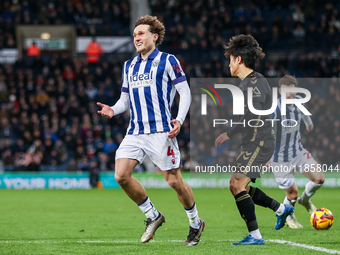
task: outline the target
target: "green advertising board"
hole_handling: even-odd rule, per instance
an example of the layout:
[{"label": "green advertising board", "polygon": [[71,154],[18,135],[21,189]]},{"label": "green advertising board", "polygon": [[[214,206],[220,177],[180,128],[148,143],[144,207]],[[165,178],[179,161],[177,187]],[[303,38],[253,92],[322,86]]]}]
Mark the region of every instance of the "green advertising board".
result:
[{"label": "green advertising board", "polygon": [[[87,189],[91,188],[89,180],[89,173],[76,173],[54,172],[52,173],[6,173],[0,174],[0,189]],[[189,173],[184,172],[182,174],[185,181],[193,188],[229,188],[229,178],[214,177],[208,178],[203,178],[191,177]],[[148,173],[135,173],[134,175],[142,184],[146,188],[155,188],[159,189],[170,188],[168,184],[165,180],[162,174]],[[119,186],[115,180],[113,172],[100,173],[100,180],[103,184],[103,188],[119,188]],[[269,173],[264,176],[264,178],[258,179],[255,185],[253,186],[269,188],[277,188],[276,182],[272,174]],[[326,173],[326,180],[323,186],[329,188],[336,188],[340,187],[340,177],[335,173]],[[308,179],[299,175],[296,177],[296,183],[299,188],[303,188],[308,181]]]}]

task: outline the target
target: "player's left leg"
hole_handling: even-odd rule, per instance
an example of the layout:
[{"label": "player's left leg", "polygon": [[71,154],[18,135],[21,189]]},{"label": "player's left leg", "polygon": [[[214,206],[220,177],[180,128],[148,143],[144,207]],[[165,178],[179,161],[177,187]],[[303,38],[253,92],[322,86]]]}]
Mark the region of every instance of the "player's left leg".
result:
[{"label": "player's left leg", "polygon": [[303,172],[303,176],[304,174],[310,181],[305,185],[305,189],[301,196],[301,197],[298,198],[298,202],[305,207],[310,214],[311,214],[317,209],[311,201],[310,199],[317,191],[323,184],[325,180],[325,177],[323,171],[319,171],[314,167],[317,165],[311,165],[308,170]]},{"label": "player's left leg", "polygon": [[185,242],[184,245],[188,246],[192,246],[197,245],[200,240],[200,238],[205,226],[205,222],[199,218],[198,213],[194,199],[194,196],[191,187],[183,180],[180,169],[176,168],[168,171],[163,171],[163,174],[170,187],[171,187],[176,191],[177,195],[185,210],[189,219],[190,228],[189,233]]},{"label": "player's left leg", "polygon": [[146,135],[144,150],[149,157],[151,161],[161,169],[168,184],[175,190],[180,201],[183,205],[189,219],[190,229],[187,239],[183,245],[190,246],[197,245],[200,239],[200,237],[205,226],[205,222],[199,218],[195,202],[193,193],[190,187],[183,179],[179,168],[181,163],[179,147],[176,139],[169,139],[167,131],[162,133],[155,133]]}]

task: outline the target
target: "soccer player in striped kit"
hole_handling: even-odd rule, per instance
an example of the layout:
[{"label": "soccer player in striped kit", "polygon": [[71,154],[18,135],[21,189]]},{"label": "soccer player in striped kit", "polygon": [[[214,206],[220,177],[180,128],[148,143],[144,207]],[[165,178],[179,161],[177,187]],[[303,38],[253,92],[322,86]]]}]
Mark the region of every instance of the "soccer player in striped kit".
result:
[{"label": "soccer player in striped kit", "polygon": [[[128,196],[136,203],[147,218],[145,231],[141,238],[142,243],[148,242],[153,236],[158,227],[165,221],[164,215],[156,209],[140,182],[131,175],[137,163],[142,163],[146,155],[150,156],[151,161],[161,169],[168,184],[175,190],[180,201],[183,205],[189,219],[190,229],[184,245],[189,246],[197,245],[206,223],[199,217],[191,188],[182,178],[180,170],[181,161],[179,147],[176,139],[189,108],[191,99],[190,90],[184,73],[178,60],[173,55],[161,52],[155,47],[162,42],[165,32],[165,26],[155,17],[145,15],[136,21],[133,35],[137,56],[125,62],[123,69],[123,81],[120,98],[113,107],[100,103],[96,103],[102,108],[98,113],[108,118],[112,117],[130,109],[130,123],[125,136],[116,153],[115,179]],[[170,108],[177,90],[180,96],[179,109],[176,119],[172,117]]]},{"label": "soccer player in striped kit", "polygon": [[[272,115],[272,119],[280,120],[274,122],[275,140],[275,150],[270,162],[276,181],[280,188],[285,190],[286,196],[284,200],[284,204],[289,204],[295,206],[296,201],[305,207],[311,215],[317,208],[311,203],[310,199],[322,185],[325,179],[323,171],[317,170],[317,163],[310,153],[301,145],[300,125],[302,119],[308,132],[312,131],[314,127],[310,116],[303,114],[296,105],[287,105],[286,116],[281,115],[281,98],[279,98],[276,110]],[[294,169],[304,175],[310,180],[306,185],[303,194],[298,199],[298,190],[294,176]],[[290,75],[286,75],[279,80],[279,92],[281,93],[281,87],[296,87],[298,83],[297,79]],[[294,213],[287,217],[287,225],[291,228],[300,228],[304,227],[296,220]],[[302,98],[294,93],[290,92],[285,95],[280,95],[289,99]],[[286,119],[286,127],[282,126],[280,122]]]}]

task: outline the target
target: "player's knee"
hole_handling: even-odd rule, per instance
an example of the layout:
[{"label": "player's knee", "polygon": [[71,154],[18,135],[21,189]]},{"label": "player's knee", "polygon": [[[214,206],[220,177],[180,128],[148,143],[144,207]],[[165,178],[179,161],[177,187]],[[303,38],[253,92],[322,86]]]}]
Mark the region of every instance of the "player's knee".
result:
[{"label": "player's knee", "polygon": [[115,179],[117,183],[121,186],[122,186],[126,185],[129,181],[130,178],[125,175],[120,174],[116,173],[115,174]]},{"label": "player's knee", "polygon": [[312,181],[315,182],[317,184],[323,184],[325,180],[325,178],[317,178]]},{"label": "player's knee", "polygon": [[241,189],[239,183],[237,180],[238,179],[232,178],[231,178],[229,183],[229,187],[230,191],[234,196],[238,194],[238,192],[239,194]]},{"label": "player's knee", "polygon": [[174,178],[169,178],[167,181],[170,187],[175,190],[179,189],[180,185],[180,181],[178,179]]},{"label": "player's knee", "polygon": [[298,196],[298,190],[292,192],[288,195],[287,196],[290,201],[291,200],[297,200]]}]

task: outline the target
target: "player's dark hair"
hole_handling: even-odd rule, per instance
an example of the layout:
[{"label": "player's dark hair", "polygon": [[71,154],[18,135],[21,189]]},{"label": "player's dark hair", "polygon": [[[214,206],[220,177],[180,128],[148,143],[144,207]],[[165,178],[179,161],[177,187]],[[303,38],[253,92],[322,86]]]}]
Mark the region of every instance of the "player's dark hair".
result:
[{"label": "player's dark hair", "polygon": [[162,22],[159,21],[156,16],[145,15],[141,17],[136,21],[135,26],[136,27],[140,25],[148,25],[150,26],[149,31],[154,34],[158,34],[158,38],[156,42],[156,46],[157,45],[161,44],[164,38],[165,32],[165,28]]},{"label": "player's dark hair", "polygon": [[255,65],[257,61],[264,58],[265,54],[262,50],[257,41],[250,35],[246,35],[240,34],[242,35],[233,36],[230,40],[227,45],[224,46],[225,50],[225,57],[229,58],[231,54],[235,58],[239,56],[241,57],[244,64],[247,67],[254,70],[255,69]]},{"label": "player's dark hair", "polygon": [[296,88],[298,84],[297,78],[296,80],[295,76],[287,75],[283,76],[279,81],[279,87],[281,87],[281,85],[288,85],[286,86],[294,85]]}]

